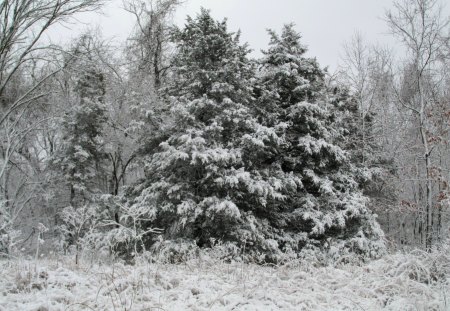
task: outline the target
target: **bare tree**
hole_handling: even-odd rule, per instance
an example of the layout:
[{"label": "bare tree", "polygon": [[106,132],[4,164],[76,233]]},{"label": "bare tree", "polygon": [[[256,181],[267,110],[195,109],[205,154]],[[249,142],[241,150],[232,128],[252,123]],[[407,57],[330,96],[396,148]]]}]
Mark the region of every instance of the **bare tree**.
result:
[{"label": "bare tree", "polygon": [[20,107],[27,104],[44,95],[40,94],[34,94],[34,91],[47,79],[54,73],[52,72],[30,87],[20,96],[10,103],[5,96],[5,91],[17,73],[29,63],[39,59],[39,55],[48,52],[49,46],[43,46],[40,44],[43,36],[48,30],[52,26],[57,23],[65,21],[76,13],[95,10],[99,8],[101,4],[101,0],[4,0],[0,5],[0,98],[4,107],[7,107],[0,119],[0,125],[3,123],[7,116]]},{"label": "bare tree", "polygon": [[[386,84],[391,79],[390,75],[391,55],[389,50],[367,44],[360,33],[355,33],[349,42],[344,43],[344,55],[342,58],[342,64],[340,70],[340,76],[344,79],[344,83],[350,86],[353,94],[358,103],[359,109],[359,119],[363,150],[364,151],[368,142],[374,137],[367,137],[367,121],[373,113],[378,113],[380,109],[386,108],[388,102],[380,102],[380,96],[382,92],[386,91]],[[366,160],[363,153],[363,166]]]},{"label": "bare tree", "polygon": [[449,26],[450,20],[442,16],[442,9],[439,5],[438,0],[405,0],[394,2],[395,11],[388,11],[385,17],[391,31],[404,45],[409,57],[409,66],[407,75],[409,92],[408,97],[397,88],[397,100],[404,108],[414,115],[416,126],[420,139],[420,147],[422,156],[418,163],[424,170],[425,196],[422,206],[426,216],[426,235],[425,240],[426,249],[430,251],[433,241],[433,183],[434,165],[432,161],[432,155],[434,148],[434,143],[431,133],[429,113],[431,107],[434,103],[433,94],[435,86],[434,82],[435,72],[440,51],[447,45],[444,35]]},{"label": "bare tree", "polygon": [[140,0],[131,0],[124,5],[126,10],[135,16],[136,20],[136,28],[135,35],[130,40],[129,48],[133,58],[134,65],[137,65],[138,71],[143,71],[152,75],[155,87],[157,88],[161,85],[163,77],[168,68],[167,57],[167,53],[169,29],[169,20],[177,6],[181,4],[183,0],[150,0],[146,1]]},{"label": "bare tree", "polygon": [[[66,22],[77,13],[91,11],[100,8],[103,0],[2,0],[0,4],[0,191],[0,199],[2,206],[0,214],[9,215],[10,222],[14,222],[24,207],[34,200],[36,185],[40,176],[39,171],[38,159],[43,160],[35,148],[36,155],[31,154],[33,147],[30,139],[42,126],[46,121],[46,115],[37,111],[45,104],[45,100],[53,91],[45,85],[62,69],[53,62],[53,56],[58,49],[47,42],[44,37],[48,30],[58,23]],[[37,139],[32,140],[37,143]]]},{"label": "bare tree", "polygon": [[[26,79],[26,71],[30,65],[35,66],[38,61],[46,59],[45,54],[52,50],[52,46],[40,44],[45,32],[56,23],[65,21],[76,13],[94,10],[99,8],[102,0],[4,0],[0,5],[0,109],[0,128],[4,129],[9,118],[14,112],[18,114],[8,122],[17,123],[27,108],[41,98],[49,94],[48,90],[40,90],[41,85],[61,69],[57,68],[36,80],[21,81],[22,86],[19,90],[16,82],[18,78]],[[0,179],[4,173],[8,160],[4,158],[0,172]],[[4,147],[10,150],[11,146]]]}]

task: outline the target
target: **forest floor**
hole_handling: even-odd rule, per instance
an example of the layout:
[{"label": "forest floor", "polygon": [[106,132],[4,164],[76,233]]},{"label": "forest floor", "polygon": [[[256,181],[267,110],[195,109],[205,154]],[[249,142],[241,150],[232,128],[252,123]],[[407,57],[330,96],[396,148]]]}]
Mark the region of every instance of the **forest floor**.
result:
[{"label": "forest floor", "polygon": [[339,264],[334,266],[320,267],[307,262],[295,262],[282,266],[268,266],[195,259],[179,265],[150,263],[142,260],[133,266],[120,263],[101,264],[84,261],[78,265],[74,265],[73,258],[64,257],[42,258],[38,260],[22,259],[0,261],[0,311],[26,310],[41,311],[64,310],[345,310],[450,310],[450,271],[449,253],[446,249],[430,254],[419,251],[387,255],[381,259],[362,264]]}]

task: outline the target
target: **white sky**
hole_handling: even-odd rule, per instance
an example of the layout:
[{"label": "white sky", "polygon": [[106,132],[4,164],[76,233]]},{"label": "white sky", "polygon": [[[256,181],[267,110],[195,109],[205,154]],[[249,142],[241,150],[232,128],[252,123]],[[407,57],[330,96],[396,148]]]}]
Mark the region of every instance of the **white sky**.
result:
[{"label": "white sky", "polygon": [[296,24],[296,28],[302,35],[302,43],[307,45],[309,49],[309,56],[316,56],[322,66],[336,67],[344,41],[348,40],[358,30],[369,42],[386,44],[390,41],[385,24],[381,19],[384,14],[386,8],[391,6],[392,0],[258,0],[191,0],[178,11],[177,21],[182,21],[181,16],[188,14],[193,15],[203,6],[211,9],[212,16],[219,18],[228,17],[228,25],[231,30],[242,29],[242,41],[248,42],[256,56],[260,55],[260,50],[267,47],[269,39],[266,29],[269,28],[280,31],[283,24],[292,22]]},{"label": "white sky", "polygon": [[[367,42],[390,46],[394,46],[395,42],[387,33],[387,28],[382,18],[386,9],[392,7],[392,0],[247,0],[187,0],[179,9],[175,16],[176,25],[183,25],[187,14],[193,16],[200,11],[201,6],[211,10],[213,17],[221,20],[227,16],[230,31],[242,30],[241,41],[249,43],[250,47],[254,50],[253,55],[260,56],[260,50],[266,48],[269,40],[266,30],[268,28],[280,30],[284,23],[295,22],[297,30],[303,35],[303,43],[309,47],[309,56],[316,56],[323,67],[328,66],[332,69],[336,68],[344,41],[348,41],[353,34],[357,31],[361,33]],[[50,36],[55,41],[64,41],[74,37],[86,28],[99,28],[105,38],[114,38],[116,43],[124,42],[131,31],[134,23],[134,17],[123,10],[122,0],[109,0],[103,11],[104,15],[87,13],[78,18],[85,24],[73,24],[68,26],[72,29],[65,29],[61,27],[54,29]]]}]

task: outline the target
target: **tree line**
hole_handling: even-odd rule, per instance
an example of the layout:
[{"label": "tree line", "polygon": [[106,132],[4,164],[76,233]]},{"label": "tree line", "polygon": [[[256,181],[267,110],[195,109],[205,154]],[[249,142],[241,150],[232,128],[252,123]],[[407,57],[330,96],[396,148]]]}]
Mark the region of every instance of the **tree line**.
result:
[{"label": "tree line", "polygon": [[340,67],[334,74],[321,67],[315,58],[310,57],[294,24],[285,24],[280,33],[268,30],[269,43],[260,59],[251,59],[249,47],[239,41],[239,34],[229,30],[226,21],[216,21],[205,8],[194,17],[188,17],[183,27],[173,26],[171,16],[180,4],[178,0],[129,1],[124,8],[136,17],[136,26],[120,53],[97,33],[89,30],[65,46],[46,44],[42,37],[55,23],[63,22],[81,12],[98,10],[103,2],[94,0],[6,0],[0,6],[0,129],[2,136],[0,147],[0,251],[8,256],[25,247],[36,247],[32,236],[47,237],[62,251],[74,251],[78,259],[81,251],[107,249],[117,255],[128,257],[140,252],[170,250],[174,261],[180,259],[186,251],[201,248],[219,248],[229,256],[257,262],[280,262],[303,255],[330,261],[350,253],[365,259],[383,256],[388,246],[415,246],[430,250],[440,244],[448,230],[448,103],[449,19],[444,17],[437,0],[397,1],[385,17],[387,26],[402,45],[404,57],[396,58],[390,49],[366,43],[359,34],[346,43]]}]

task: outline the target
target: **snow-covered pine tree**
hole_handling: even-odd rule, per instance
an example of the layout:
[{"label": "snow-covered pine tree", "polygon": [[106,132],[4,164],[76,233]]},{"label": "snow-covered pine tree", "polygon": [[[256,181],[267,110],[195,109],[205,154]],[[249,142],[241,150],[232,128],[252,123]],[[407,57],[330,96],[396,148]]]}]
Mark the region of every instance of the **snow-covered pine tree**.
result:
[{"label": "snow-covered pine tree", "polygon": [[83,73],[77,82],[76,91],[79,95],[79,103],[73,106],[70,110],[64,117],[63,125],[64,131],[63,137],[64,145],[62,154],[60,156],[60,161],[61,168],[65,175],[65,179],[70,186],[71,192],[71,204],[77,191],[84,196],[85,194],[94,192],[99,186],[94,184],[97,179],[101,165],[101,161],[105,159],[105,154],[103,150],[102,129],[103,125],[106,120],[103,98],[104,94],[103,75],[98,69],[92,68]]},{"label": "snow-covered pine tree", "polygon": [[176,30],[172,35],[178,51],[173,63],[172,82],[165,91],[173,115],[174,125],[168,132],[169,137],[147,156],[145,181],[135,187],[137,196],[131,204],[147,206],[151,226],[165,229],[165,239],[184,238],[194,240],[199,246],[210,245],[215,240],[230,242],[239,247],[262,251],[278,251],[278,248],[268,236],[262,233],[262,223],[271,230],[266,220],[255,218],[256,210],[269,209],[268,201],[284,201],[287,189],[295,189],[301,182],[292,175],[270,173],[270,169],[260,170],[259,157],[271,146],[278,146],[283,142],[274,129],[263,126],[252,116],[249,107],[253,99],[251,86],[254,79],[254,66],[247,58],[248,48],[239,44],[239,36],[227,31],[226,21],[218,22],[212,19],[208,11],[203,9],[195,19],[189,17],[184,28]]},{"label": "snow-covered pine tree", "polygon": [[[347,151],[342,149],[345,132],[340,129],[339,115],[324,82],[325,74],[315,59],[305,57],[306,47],[300,43],[300,36],[292,24],[284,26],[281,36],[270,30],[270,45],[261,63],[260,78],[256,89],[259,98],[258,113],[260,120],[266,124],[284,129],[285,142],[277,153],[279,156],[275,159],[285,173],[292,173],[302,181],[302,188],[298,191],[290,194],[280,208],[281,227],[292,240],[285,240],[294,250],[300,250],[305,244],[331,247],[335,250],[345,251],[350,250],[375,256],[379,255],[384,249],[381,239],[383,235],[377,223],[367,207],[367,199],[363,194],[357,181],[356,170]],[[301,233],[307,234],[302,242]]]},{"label": "snow-covered pine tree", "polygon": [[[84,61],[81,56],[76,62],[67,64],[76,74],[75,82],[73,88],[73,96],[67,99],[72,102],[63,117],[61,126],[62,130],[61,145],[52,160],[52,165],[57,175],[57,181],[62,180],[70,188],[70,205],[77,205],[75,201],[90,199],[90,194],[98,192],[100,187],[99,178],[103,161],[106,157],[103,146],[102,132],[106,117],[104,98],[105,94],[105,86],[104,75],[101,69],[93,64],[92,60]],[[89,58],[90,51],[86,45],[91,38],[83,36],[75,49],[74,53]]]}]

